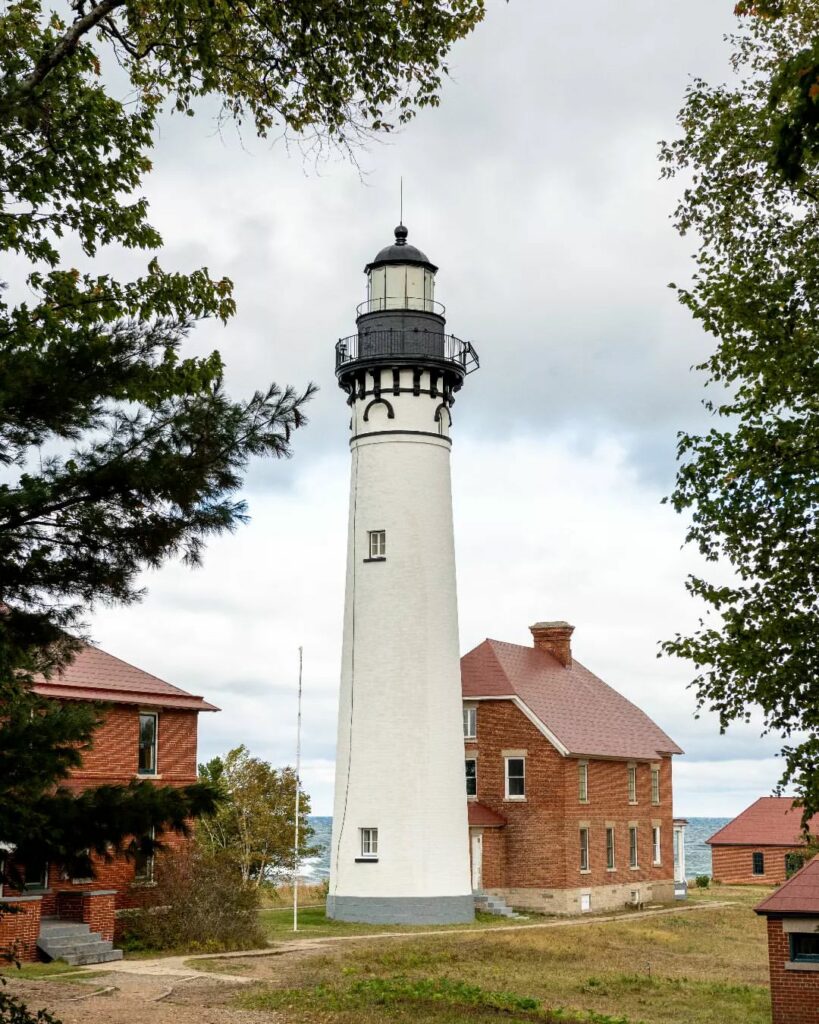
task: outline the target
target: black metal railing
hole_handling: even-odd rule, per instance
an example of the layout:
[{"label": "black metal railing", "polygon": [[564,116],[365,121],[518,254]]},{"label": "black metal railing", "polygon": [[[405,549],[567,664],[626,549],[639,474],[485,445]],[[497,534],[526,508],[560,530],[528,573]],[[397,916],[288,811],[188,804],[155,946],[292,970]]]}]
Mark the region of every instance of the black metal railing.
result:
[{"label": "black metal railing", "polygon": [[356,309],[356,315],[360,316],[371,313],[395,310],[407,310],[429,312],[441,316],[445,315],[445,306],[436,300],[430,298],[405,296],[391,296],[368,299],[358,305]]},{"label": "black metal railing", "polygon": [[339,340],[336,346],[336,370],[354,362],[395,358],[402,361],[421,357],[456,364],[465,375],[479,368],[478,356],[472,344],[453,335],[419,330],[388,330],[355,334]]}]

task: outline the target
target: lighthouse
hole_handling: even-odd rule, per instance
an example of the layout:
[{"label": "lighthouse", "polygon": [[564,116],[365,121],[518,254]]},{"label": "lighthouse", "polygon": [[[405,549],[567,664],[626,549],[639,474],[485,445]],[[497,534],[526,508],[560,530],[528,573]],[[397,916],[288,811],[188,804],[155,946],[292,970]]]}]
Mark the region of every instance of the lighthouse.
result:
[{"label": "lighthouse", "polygon": [[395,239],[366,266],[367,298],[357,309],[357,331],[336,345],[336,376],[348,399],[351,473],[344,624],[328,917],[349,921],[430,924],[467,922],[475,917],[469,867],[455,563],[450,471],[452,406],[467,374],[479,366],[473,345],[447,333],[444,308],[433,296],[437,266],[408,241],[407,227],[395,227]]}]

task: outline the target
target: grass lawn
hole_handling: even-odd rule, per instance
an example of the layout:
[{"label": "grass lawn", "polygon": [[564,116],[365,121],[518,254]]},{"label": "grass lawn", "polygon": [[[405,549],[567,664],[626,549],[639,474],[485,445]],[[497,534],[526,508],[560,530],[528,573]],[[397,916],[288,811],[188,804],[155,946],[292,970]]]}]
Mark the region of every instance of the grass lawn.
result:
[{"label": "grass lawn", "polygon": [[[290,1024],[373,1024],[392,1021],[426,1024],[550,1021],[638,1024],[770,1024],[765,926],[751,910],[770,889],[735,887],[693,891],[691,902],[736,901],[736,906],[656,917],[570,927],[496,932],[486,928],[467,934],[412,937],[351,944],[340,943],[311,956],[265,958],[253,964],[252,973],[261,983],[236,995],[239,1007],[283,1013]],[[315,917],[313,934],[340,934],[338,925]],[[285,924],[272,926],[275,939],[290,937]]]},{"label": "grass lawn", "polygon": [[61,977],[67,972],[77,972],[77,967],[68,964],[62,960],[56,960],[46,963],[26,963],[18,966],[7,963],[0,963],[0,975],[9,979],[32,980],[48,980],[52,978],[57,978],[68,983],[71,979]]},{"label": "grass lawn", "polygon": [[295,939],[333,936],[377,934],[381,932],[404,932],[439,930],[443,932],[454,929],[473,928],[478,929],[517,924],[529,924],[546,919],[532,914],[528,920],[511,920],[488,914],[478,913],[473,924],[447,925],[382,925],[359,924],[327,919],[323,905],[298,911],[299,931],[294,934],[292,908],[270,909],[261,911],[259,916],[268,940],[272,942],[290,941]]}]

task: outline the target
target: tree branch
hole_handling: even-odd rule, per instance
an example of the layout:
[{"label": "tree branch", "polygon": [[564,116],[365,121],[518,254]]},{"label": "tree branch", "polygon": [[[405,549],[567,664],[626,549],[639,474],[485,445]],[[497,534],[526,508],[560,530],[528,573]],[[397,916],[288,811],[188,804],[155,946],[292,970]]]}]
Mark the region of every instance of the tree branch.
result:
[{"label": "tree branch", "polygon": [[31,73],[12,89],[12,98],[15,103],[31,94],[55,68],[74,53],[83,36],[109,15],[111,11],[125,4],[126,0],[103,0],[85,15],[74,22],[51,51],[42,56]]}]

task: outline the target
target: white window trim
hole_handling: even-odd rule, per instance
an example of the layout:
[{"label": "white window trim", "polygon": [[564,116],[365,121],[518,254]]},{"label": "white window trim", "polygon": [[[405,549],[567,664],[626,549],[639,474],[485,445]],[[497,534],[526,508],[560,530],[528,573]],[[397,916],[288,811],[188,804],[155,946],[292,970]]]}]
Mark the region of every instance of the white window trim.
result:
[{"label": "white window trim", "polygon": [[662,845],[661,826],[657,825],[652,825],[652,848],[653,866],[661,866],[662,862]]},{"label": "white window trim", "polygon": [[[661,788],[660,765],[653,765],[651,768],[651,799],[652,805],[657,806],[661,804]],[[656,800],[655,797],[655,780],[656,782]]]},{"label": "white window trim", "polygon": [[578,761],[578,801],[583,804],[589,804],[589,761]]},{"label": "white window trim", "polygon": [[[639,870],[639,833],[638,826],[629,826],[629,866],[630,870]],[[631,844],[632,832],[634,835],[634,858],[632,862],[632,842]]]},{"label": "white window trim", "polygon": [[474,782],[475,780],[475,793],[471,794],[467,793],[467,800],[477,800],[477,788],[478,780],[477,757],[473,756],[465,757],[465,765],[466,767],[466,762],[471,761],[474,763],[475,767]]},{"label": "white window trim", "polygon": [[[505,800],[513,802],[526,802],[526,758],[525,754],[513,753],[511,754],[504,754],[504,764]],[[510,760],[519,760],[523,762],[523,794],[519,795],[511,795],[509,791],[509,764]]]},{"label": "white window trim", "polygon": [[[612,826],[606,826],[606,859],[607,863],[606,870],[610,872],[616,871],[616,829]],[[612,862],[609,866],[608,859],[608,841],[609,833],[611,833],[612,841],[611,849],[612,855]]]},{"label": "white window trim", "polygon": [[628,804],[635,806],[638,802],[637,769],[637,765],[633,763],[628,763],[627,768]]},{"label": "white window trim", "polygon": [[[379,846],[378,827],[363,827],[359,829],[360,849],[360,859],[377,860],[379,856]],[[369,843],[370,849],[365,852],[365,833],[369,834]],[[373,833],[375,838],[375,850],[372,849],[373,843]]]},{"label": "white window trim", "polygon": [[[580,850],[580,873],[586,874],[591,872],[590,861],[590,830],[588,826],[583,826],[579,828]],[[583,868],[584,852],[586,865]],[[585,845],[583,841],[585,834]]]},{"label": "white window trim", "polygon": [[[160,715],[158,709],[140,708],[138,713],[139,733],[138,737],[137,756],[138,765],[136,774],[138,778],[152,779],[161,777],[158,764],[159,756],[159,727]],[[139,769],[139,759],[141,740],[141,717],[150,715],[154,717],[155,722],[154,733],[154,744],[153,771],[147,771]]]},{"label": "white window trim", "polygon": [[[464,740],[475,740],[477,737],[477,706],[473,705],[464,705],[463,710],[463,718]],[[473,727],[471,732],[468,731],[468,719],[472,717]]]},{"label": "white window trim", "polygon": [[386,559],[386,529],[368,530],[368,557],[371,559]]}]

